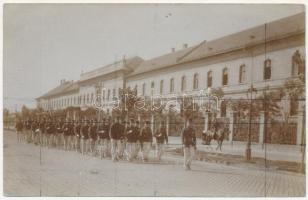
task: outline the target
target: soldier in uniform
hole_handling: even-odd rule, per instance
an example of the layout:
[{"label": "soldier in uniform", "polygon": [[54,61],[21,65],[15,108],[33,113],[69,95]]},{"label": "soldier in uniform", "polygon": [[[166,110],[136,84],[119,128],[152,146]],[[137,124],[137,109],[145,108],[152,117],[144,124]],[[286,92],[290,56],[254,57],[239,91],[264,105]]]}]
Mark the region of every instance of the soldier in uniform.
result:
[{"label": "soldier in uniform", "polygon": [[100,158],[107,157],[107,150],[109,146],[109,140],[110,142],[109,133],[109,126],[104,118],[98,125],[97,130],[99,141],[99,148]]},{"label": "soldier in uniform", "polygon": [[63,147],[65,151],[68,150],[69,142],[70,128],[70,124],[68,119],[66,119],[66,120],[62,127],[64,142]]},{"label": "soldier in uniform", "polygon": [[46,124],[45,127],[46,133],[44,142],[44,146],[49,147],[49,144],[50,138],[52,134],[52,120],[50,119],[48,119]]},{"label": "soldier in uniform", "polygon": [[22,142],[22,134],[23,126],[22,122],[20,118],[18,118],[15,126],[17,136],[17,140],[19,143]]},{"label": "soldier in uniform", "polygon": [[46,121],[44,117],[43,120],[40,121],[39,126],[40,131],[39,140],[40,145],[43,146],[44,142],[44,140],[46,129],[45,131]]},{"label": "soldier in uniform", "polygon": [[184,150],[184,166],[186,170],[190,170],[191,168],[191,163],[194,157],[196,149],[196,139],[195,130],[193,126],[193,122],[192,119],[189,119],[189,123],[188,127],[184,128],[182,132],[182,142]]},{"label": "soldier in uniform", "polygon": [[64,123],[63,123],[62,119],[58,119],[57,123],[56,124],[56,132],[54,134],[54,139],[53,143],[55,143],[57,148],[61,148],[63,128]]},{"label": "soldier in uniform", "polygon": [[73,121],[70,121],[70,125],[69,127],[70,129],[69,134],[70,132],[69,137],[69,150],[74,150],[74,146],[75,142],[74,139],[75,139],[74,135],[75,137],[74,128],[75,124],[75,120],[71,120]]},{"label": "soldier in uniform", "polygon": [[29,118],[28,118],[25,124],[26,132],[26,139],[28,143],[31,143],[31,139],[32,131],[31,132],[32,120]]},{"label": "soldier in uniform", "polygon": [[76,151],[77,152],[81,152],[80,149],[80,142],[81,134],[80,136],[81,129],[81,125],[80,120],[79,120],[75,122],[74,127],[74,147]]},{"label": "soldier in uniform", "polygon": [[37,119],[35,120],[34,120],[31,126],[32,134],[32,140],[35,145],[39,144],[38,143],[39,128],[39,124]]},{"label": "soldier in uniform", "polygon": [[156,157],[159,162],[161,159],[161,157],[164,151],[164,143],[168,144],[168,138],[166,130],[166,127],[164,121],[162,121],[159,128],[157,129],[155,133],[156,143]]},{"label": "soldier in uniform", "polygon": [[133,155],[134,155],[134,158],[135,160],[138,156],[140,150],[141,152],[142,146],[142,139],[140,127],[140,123],[137,119],[135,129],[136,134],[135,132],[136,135],[135,150],[135,151]]},{"label": "soldier in uniform", "polygon": [[147,120],[144,127],[141,131],[142,145],[142,158],[143,162],[147,162],[148,160],[148,155],[151,149],[152,144],[153,140],[152,131],[150,127],[150,122],[148,121]]},{"label": "soldier in uniform", "polygon": [[125,139],[126,131],[126,122],[124,119],[121,124],[122,126],[121,125],[120,137],[119,135],[120,140],[120,144],[119,151],[118,155],[119,159],[124,159],[124,153],[126,145],[126,137]]},{"label": "soldier in uniform", "polygon": [[127,127],[126,136],[126,153],[127,159],[128,161],[132,161],[134,159],[135,155],[134,155],[136,151],[136,142],[138,135],[137,129],[136,126],[134,119],[132,119],[131,118],[129,127]]},{"label": "soldier in uniform", "polygon": [[115,121],[111,126],[110,131],[111,147],[111,151],[112,159],[114,162],[118,161],[118,154],[121,147],[121,142],[120,138],[121,138],[122,125],[120,123],[120,119],[118,116],[115,120]]},{"label": "soldier in uniform", "polygon": [[95,156],[96,151],[96,147],[97,133],[97,124],[96,120],[92,120],[92,122],[89,127],[89,135],[90,139],[89,137],[90,141],[89,139],[90,147],[90,153],[93,155],[91,156]]},{"label": "soldier in uniform", "polygon": [[81,151],[82,155],[83,155],[87,154],[88,148],[89,131],[89,122],[85,120],[84,121],[81,128]]}]

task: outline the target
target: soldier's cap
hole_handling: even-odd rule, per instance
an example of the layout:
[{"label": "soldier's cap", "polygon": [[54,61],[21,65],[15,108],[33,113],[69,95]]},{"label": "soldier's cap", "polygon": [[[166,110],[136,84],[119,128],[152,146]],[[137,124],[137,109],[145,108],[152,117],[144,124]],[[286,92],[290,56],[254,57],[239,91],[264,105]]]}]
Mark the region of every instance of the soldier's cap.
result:
[{"label": "soldier's cap", "polygon": [[150,121],[146,120],[145,122],[146,124],[150,124]]}]

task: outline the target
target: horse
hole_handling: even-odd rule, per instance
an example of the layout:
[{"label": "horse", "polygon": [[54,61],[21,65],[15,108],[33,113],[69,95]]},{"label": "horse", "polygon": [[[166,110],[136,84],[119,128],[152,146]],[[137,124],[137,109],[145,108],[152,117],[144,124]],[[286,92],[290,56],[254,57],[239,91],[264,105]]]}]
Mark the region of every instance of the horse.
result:
[{"label": "horse", "polygon": [[220,149],[221,152],[222,150],[222,145],[224,138],[225,133],[225,129],[218,129],[217,131],[211,130],[207,131],[203,131],[202,138],[202,143],[203,145],[207,145],[207,149],[208,148],[212,150],[213,150],[212,146],[210,145],[212,140],[216,140],[217,141],[217,145],[216,150]]}]

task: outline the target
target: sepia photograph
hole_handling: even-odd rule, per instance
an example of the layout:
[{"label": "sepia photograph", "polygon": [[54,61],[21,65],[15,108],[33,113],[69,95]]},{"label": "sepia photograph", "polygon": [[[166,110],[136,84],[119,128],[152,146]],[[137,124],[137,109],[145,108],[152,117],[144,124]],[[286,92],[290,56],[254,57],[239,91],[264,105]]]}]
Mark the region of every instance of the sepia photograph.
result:
[{"label": "sepia photograph", "polygon": [[8,197],[306,197],[306,140],[305,33],[305,4],[287,3],[264,4],[186,3],[3,3],[3,196]]}]

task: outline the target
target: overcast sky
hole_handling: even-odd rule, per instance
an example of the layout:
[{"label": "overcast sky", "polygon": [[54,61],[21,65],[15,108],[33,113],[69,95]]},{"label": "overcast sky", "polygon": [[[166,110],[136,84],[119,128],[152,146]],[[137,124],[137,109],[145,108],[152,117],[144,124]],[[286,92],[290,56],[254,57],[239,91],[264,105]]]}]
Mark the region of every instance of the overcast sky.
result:
[{"label": "overcast sky", "polygon": [[24,104],[31,107],[35,107],[35,98],[60,84],[60,79],[78,80],[82,70],[87,71],[103,66],[122,58],[124,54],[128,57],[137,56],[147,59],[171,52],[172,46],[179,50],[185,42],[190,46],[205,40],[209,41],[216,38],[277,19],[305,11],[302,5],[204,5],[197,4],[191,5],[175,4],[171,5],[139,4],[73,4],[4,4],[4,69],[3,73],[4,79],[4,106],[14,110],[16,104],[18,110]]}]

